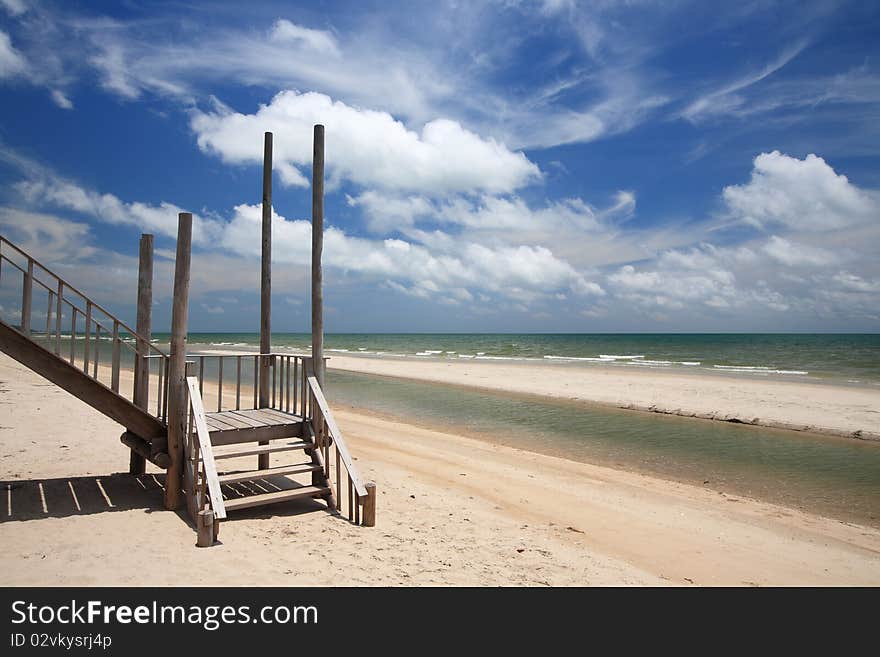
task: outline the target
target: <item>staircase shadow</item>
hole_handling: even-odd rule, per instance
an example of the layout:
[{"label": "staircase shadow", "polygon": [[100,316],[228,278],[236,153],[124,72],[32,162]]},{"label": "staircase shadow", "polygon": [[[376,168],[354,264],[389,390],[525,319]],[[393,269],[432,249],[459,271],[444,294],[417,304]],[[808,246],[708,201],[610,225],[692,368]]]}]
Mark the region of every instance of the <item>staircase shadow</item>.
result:
[{"label": "staircase shadow", "polygon": [[[163,497],[165,474],[161,473],[136,476],[126,473],[115,473],[107,475],[0,481],[0,523],[56,518],[140,509],[148,513],[165,511]],[[228,520],[274,517],[292,517],[316,511],[329,511],[324,500],[301,498],[277,504],[241,509],[230,513]],[[294,489],[306,485],[278,475],[222,485],[222,492],[226,500],[252,495]],[[178,514],[192,525],[184,509]]]},{"label": "staircase shadow", "polygon": [[0,523],[33,520],[52,517],[57,518],[140,509],[148,513],[163,510],[163,490],[164,474],[146,474],[135,477],[127,473],[115,473],[107,475],[0,481]]}]

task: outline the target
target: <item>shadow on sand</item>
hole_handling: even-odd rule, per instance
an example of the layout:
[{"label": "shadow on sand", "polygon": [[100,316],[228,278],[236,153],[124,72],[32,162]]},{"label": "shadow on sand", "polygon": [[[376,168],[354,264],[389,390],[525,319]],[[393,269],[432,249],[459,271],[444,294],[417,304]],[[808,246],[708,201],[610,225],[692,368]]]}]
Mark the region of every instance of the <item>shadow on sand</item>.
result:
[{"label": "shadow on sand", "polygon": [[[164,473],[133,476],[128,473],[114,473],[105,475],[5,481],[0,482],[0,523],[124,511],[139,509],[148,513],[165,510],[163,505]],[[274,516],[287,517],[327,508],[325,502],[304,498],[269,506],[244,509],[230,513],[228,520]],[[232,483],[223,486],[224,499],[229,499],[296,488],[302,485],[283,476],[273,476],[260,479]],[[187,513],[183,509],[179,514],[188,521]]]}]

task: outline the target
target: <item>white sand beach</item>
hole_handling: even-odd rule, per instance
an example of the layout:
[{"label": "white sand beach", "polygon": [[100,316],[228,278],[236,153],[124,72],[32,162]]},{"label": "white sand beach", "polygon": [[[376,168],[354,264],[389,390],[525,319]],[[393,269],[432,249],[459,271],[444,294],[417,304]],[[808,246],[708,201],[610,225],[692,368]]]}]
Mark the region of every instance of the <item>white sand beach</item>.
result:
[{"label": "white sand beach", "polygon": [[[221,525],[220,544],[206,550],[194,547],[196,537],[184,514],[161,509],[161,472],[149,465],[148,474],[136,479],[127,474],[128,452],[119,442],[121,427],[5,356],[0,357],[0,481],[9,482],[0,513],[0,583],[7,585],[426,585],[880,585],[880,531],[737,496],[614,469],[545,456],[343,409],[335,413],[365,477],[378,482],[377,527],[358,527],[327,513],[302,513],[321,503],[312,501],[239,512]],[[493,366],[478,381],[482,386],[500,371]],[[562,391],[575,383],[563,377],[552,384]]]}]

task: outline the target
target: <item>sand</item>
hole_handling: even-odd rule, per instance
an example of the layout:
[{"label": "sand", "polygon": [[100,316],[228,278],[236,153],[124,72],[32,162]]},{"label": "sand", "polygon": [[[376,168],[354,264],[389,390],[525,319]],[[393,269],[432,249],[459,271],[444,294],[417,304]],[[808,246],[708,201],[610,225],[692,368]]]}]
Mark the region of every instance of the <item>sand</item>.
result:
[{"label": "sand", "polygon": [[184,516],[161,508],[161,473],[151,466],[146,477],[127,476],[128,453],[117,439],[123,428],[8,358],[0,354],[0,481],[14,483],[0,506],[0,584],[7,585],[655,585],[880,584],[880,531],[752,500],[618,470],[559,459],[344,410],[335,413],[362,473],[378,485],[377,527],[356,527],[319,509],[322,503],[309,501],[241,512],[221,526],[221,544],[208,549],[195,549],[195,533]]},{"label": "sand", "polygon": [[693,374],[676,370],[650,370],[616,366],[478,362],[473,361],[403,360],[333,355],[328,364],[329,368],[509,392],[530,394],[602,404],[622,408],[752,424],[764,426],[880,440],[880,388],[772,379],[759,376],[703,373]]}]

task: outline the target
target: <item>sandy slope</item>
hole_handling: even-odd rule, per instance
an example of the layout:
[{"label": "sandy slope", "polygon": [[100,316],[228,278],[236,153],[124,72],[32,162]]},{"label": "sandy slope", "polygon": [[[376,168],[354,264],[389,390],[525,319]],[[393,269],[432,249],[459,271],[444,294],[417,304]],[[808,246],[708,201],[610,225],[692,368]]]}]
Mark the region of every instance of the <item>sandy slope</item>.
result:
[{"label": "sandy slope", "polygon": [[620,407],[724,420],[733,419],[760,425],[845,435],[861,432],[860,437],[880,440],[880,389],[873,388],[776,380],[757,377],[689,373],[617,367],[527,364],[463,361],[402,360],[332,355],[328,367],[342,370],[385,375],[520,393],[526,393],[593,402]]},{"label": "sandy slope", "polygon": [[0,480],[15,483],[0,506],[0,584],[324,584],[347,585],[390,584],[562,585],[643,584],[880,584],[880,531],[658,479],[525,452],[342,410],[337,415],[365,476],[378,482],[378,526],[370,529],[353,526],[322,511],[304,513],[321,503],[311,502],[240,513],[221,527],[222,544],[206,550],[193,547],[195,535],[183,516],[161,510],[161,475],[136,479],[123,474],[129,457],[117,439],[122,428],[7,358],[0,355]]}]

